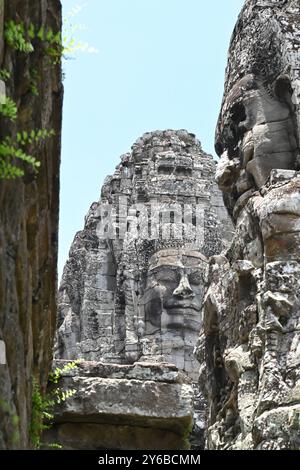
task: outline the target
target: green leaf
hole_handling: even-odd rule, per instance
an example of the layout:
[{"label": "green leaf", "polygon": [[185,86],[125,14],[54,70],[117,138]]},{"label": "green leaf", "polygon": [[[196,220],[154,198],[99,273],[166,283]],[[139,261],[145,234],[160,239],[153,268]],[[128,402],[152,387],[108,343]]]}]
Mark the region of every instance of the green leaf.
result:
[{"label": "green leaf", "polygon": [[28,35],[31,40],[33,40],[35,37],[35,27],[33,23],[30,23],[28,31]]},{"label": "green leaf", "polygon": [[42,26],[38,32],[37,34],[37,38],[41,40],[42,41],[44,41],[45,30],[43,26]]},{"label": "green leaf", "polygon": [[6,97],[3,103],[0,103],[0,114],[5,117],[13,121],[15,121],[17,117],[17,108],[16,104],[11,98],[7,97]]},{"label": "green leaf", "polygon": [[12,20],[10,20],[5,23],[4,32],[4,36],[5,40],[9,47],[20,52],[29,53],[33,52],[33,47],[30,41],[26,41],[24,23],[16,23]]},{"label": "green leaf", "polygon": [[8,70],[4,69],[0,69],[0,80],[4,81],[5,82],[11,77],[11,73]]}]

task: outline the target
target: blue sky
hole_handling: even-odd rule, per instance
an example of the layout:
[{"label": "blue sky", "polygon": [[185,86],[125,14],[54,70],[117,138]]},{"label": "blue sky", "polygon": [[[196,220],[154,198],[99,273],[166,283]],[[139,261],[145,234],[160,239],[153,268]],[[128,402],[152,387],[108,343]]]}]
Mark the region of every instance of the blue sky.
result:
[{"label": "blue sky", "polygon": [[75,32],[76,41],[86,42],[99,53],[80,53],[64,62],[65,92],[62,149],[59,260],[59,277],[62,272],[74,234],[83,228],[85,216],[92,202],[99,199],[101,186],[106,175],[112,174],[121,154],[126,153],[137,138],[145,132],[160,129],[185,129],[196,134],[200,140],[205,151],[214,154],[214,133],[223,91],[225,68],[230,37],[244,0],[77,0],[62,0],[65,18],[77,6],[83,7],[71,21],[77,25],[83,25],[85,29]]}]

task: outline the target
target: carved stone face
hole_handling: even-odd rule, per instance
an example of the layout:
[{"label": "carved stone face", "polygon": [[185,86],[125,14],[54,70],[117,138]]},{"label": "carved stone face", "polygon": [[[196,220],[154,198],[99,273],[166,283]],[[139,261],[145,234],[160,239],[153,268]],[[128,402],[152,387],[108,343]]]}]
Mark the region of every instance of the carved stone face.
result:
[{"label": "carved stone face", "polygon": [[[232,197],[235,201],[246,192],[252,189],[260,189],[266,182],[272,169],[295,169],[297,146],[296,133],[294,124],[291,97],[289,86],[285,81],[279,82],[276,89],[278,97],[268,92],[261,83],[252,76],[248,75],[242,79],[232,88],[225,101],[222,120],[219,124],[217,135],[216,148],[221,157],[217,172],[217,180],[220,187],[224,192],[230,192]],[[234,205],[234,201],[230,200],[229,205]]]},{"label": "carved stone face", "polygon": [[144,296],[144,300],[146,327],[146,334],[151,334],[161,330],[163,332],[170,331],[183,333],[187,331],[194,332],[198,334],[200,329],[200,312],[202,303],[203,291],[203,281],[206,263],[205,257],[198,252],[186,250],[169,249],[160,251],[151,258],[147,276]]}]

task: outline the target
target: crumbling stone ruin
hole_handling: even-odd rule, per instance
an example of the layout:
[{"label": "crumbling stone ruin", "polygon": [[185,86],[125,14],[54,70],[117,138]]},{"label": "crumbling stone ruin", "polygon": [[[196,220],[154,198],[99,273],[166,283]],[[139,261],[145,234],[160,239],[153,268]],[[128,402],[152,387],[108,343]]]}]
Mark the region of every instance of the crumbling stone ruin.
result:
[{"label": "crumbling stone ruin", "polygon": [[224,194],[224,199],[235,226],[235,234],[230,248],[221,255],[210,258],[209,288],[205,296],[203,315],[203,326],[198,347],[198,360],[203,364],[200,383],[209,404],[209,413],[207,435],[207,449],[300,449],[300,330],[299,308],[300,304],[300,171],[299,135],[300,113],[300,21],[299,2],[291,0],[247,0],[240,15],[231,40],[224,96],[216,134],[216,149],[221,158],[217,170],[217,181]]},{"label": "crumbling stone ruin", "polygon": [[[197,385],[199,365],[193,353],[201,326],[201,310],[209,256],[220,252],[230,237],[232,228],[214,179],[215,165],[213,158],[204,152],[195,136],[185,131],[168,131],[147,133],[133,145],[132,152],[123,156],[113,176],[106,179],[102,189],[100,202],[93,204],[86,218],[84,230],[76,235],[65,267],[59,295],[59,315],[56,354],[57,359],[79,359],[115,364],[128,365],[136,363],[159,364],[167,363],[175,365],[184,383]],[[127,426],[137,426],[132,417],[134,406],[131,399],[127,398],[129,391],[126,395]],[[111,416],[103,418],[99,412],[97,426],[112,422]],[[172,415],[179,416],[182,398],[180,393]],[[83,422],[90,422],[85,412],[72,411]],[[73,421],[72,412],[64,409],[64,420]],[[203,406],[198,396],[199,422],[203,413]],[[159,417],[163,403],[159,399],[156,412]],[[139,384],[142,388],[154,378],[149,374],[146,382]],[[157,445],[157,439],[153,437],[146,445]],[[117,380],[105,378],[111,388]],[[84,375],[80,375],[81,387],[85,388]],[[166,421],[160,420],[161,429],[166,429]],[[125,446],[123,431],[120,445]],[[193,406],[188,411],[193,414]],[[199,427],[203,426],[203,417]],[[122,395],[117,398],[122,402]]]}]

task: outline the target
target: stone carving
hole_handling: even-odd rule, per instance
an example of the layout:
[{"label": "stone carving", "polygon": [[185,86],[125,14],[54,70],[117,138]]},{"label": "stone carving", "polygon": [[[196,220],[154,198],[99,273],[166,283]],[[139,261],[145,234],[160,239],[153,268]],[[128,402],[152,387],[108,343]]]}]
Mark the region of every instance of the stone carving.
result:
[{"label": "stone carving", "polygon": [[[216,149],[221,158],[217,171],[217,181],[224,194],[227,206],[232,216],[237,217],[233,212],[235,204],[239,199],[239,203],[235,209],[236,213],[253,191],[262,187],[266,182],[272,169],[297,169],[299,165],[299,108],[300,104],[299,59],[299,32],[297,28],[297,16],[299,12],[296,3],[292,1],[285,2],[248,0],[245,5],[237,23],[230,47],[230,58],[227,69],[224,97],[216,134]],[[255,40],[250,40],[255,32]]]},{"label": "stone carving", "polygon": [[[222,131],[222,136],[218,135],[217,147],[223,151],[217,173],[217,181],[224,192],[229,192],[233,198],[229,206],[233,211],[232,204],[241,198],[245,201],[246,195],[251,195],[253,190],[260,189],[268,181],[271,169],[295,169],[299,156],[298,151],[297,128],[294,118],[291,91],[287,78],[279,78],[274,86],[274,95],[270,95],[262,81],[256,78],[251,74],[238,81],[234,86],[226,103],[225,116]],[[232,216],[236,217],[238,210],[239,204]]]},{"label": "stone carving", "polygon": [[150,259],[145,281],[145,290],[142,298],[141,305],[145,322],[145,335],[141,338],[142,348],[142,358],[148,360],[153,357],[153,343],[159,348],[159,355],[162,359],[174,364],[197,379],[198,367],[194,359],[193,352],[199,332],[201,324],[200,314],[204,287],[204,278],[208,260],[199,252],[184,249],[167,249],[158,251]]},{"label": "stone carving", "polygon": [[186,131],[158,131],[146,134],[133,145],[131,153],[124,155],[114,175],[105,180],[99,203],[93,203],[86,219],[84,230],[76,235],[64,273],[60,290],[57,344],[57,357],[67,359],[104,360],[109,362],[130,363],[138,360],[169,361],[185,371],[196,381],[199,367],[193,355],[193,351],[200,328],[200,308],[203,297],[207,257],[220,251],[230,236],[231,226],[214,180],[215,164],[212,158],[204,153],[198,140]]},{"label": "stone carving", "polygon": [[300,56],[299,3],[292,1],[265,1],[247,0],[241,13],[231,42],[223,103],[216,134],[216,148],[221,157],[217,172],[217,181],[224,194],[224,200],[236,226],[236,231],[231,246],[222,256],[212,257],[210,261],[209,288],[205,298],[203,314],[203,327],[198,344],[198,355],[200,362],[206,360],[206,369],[201,369],[201,384],[211,406],[207,434],[207,447],[211,449],[298,449],[300,444],[299,345],[299,311],[300,303],[299,288],[300,208],[299,137],[299,110]]},{"label": "stone carving", "polygon": [[[163,367],[162,363],[169,363],[183,374],[180,378],[184,385],[156,386],[154,374],[138,384],[144,404],[138,412],[144,430],[143,434],[134,417],[137,407],[129,400],[120,398],[138,393],[137,383],[94,378],[95,388],[102,384],[108,391],[117,389],[121,412],[117,417],[109,414],[107,423],[113,436],[111,445],[121,448],[125,446],[145,446],[144,434],[152,436],[148,445],[160,449],[170,433],[160,431],[175,428],[173,446],[182,446],[182,435],[190,432],[194,415],[193,438],[197,447],[202,446],[206,412],[203,397],[197,388],[199,365],[194,354],[201,323],[201,310],[209,256],[221,251],[231,237],[232,227],[214,178],[216,165],[211,156],[204,153],[198,140],[186,131],[168,131],[147,133],[133,145],[131,153],[124,155],[113,176],[106,179],[102,189],[100,202],[93,204],[85,221],[85,229],[76,235],[65,268],[59,294],[59,317],[57,337],[56,357],[62,359],[80,359],[109,363],[116,367],[144,362]],[[75,399],[73,412],[66,417],[63,409],[57,412],[57,432],[68,434],[67,446],[78,446],[70,437],[75,431],[74,421],[80,419],[81,423],[91,423],[86,410],[94,404],[89,402],[80,409]],[[99,420],[95,439],[88,445],[99,447],[107,445],[100,425],[104,423],[101,417],[108,406],[100,398],[96,400]],[[186,392],[193,398],[193,407],[189,406],[184,419],[187,424],[182,431],[176,433]],[[152,418],[148,409],[154,407],[151,396],[159,393],[160,401]],[[86,379],[78,377],[77,388],[86,389]],[[172,401],[172,405],[163,410],[165,393]],[[124,421],[133,438],[130,445],[124,429]],[[71,427],[64,430],[59,423],[66,418]],[[86,435],[76,431],[80,436],[77,441],[85,441]],[[155,432],[151,431],[155,418],[158,422]]]}]

